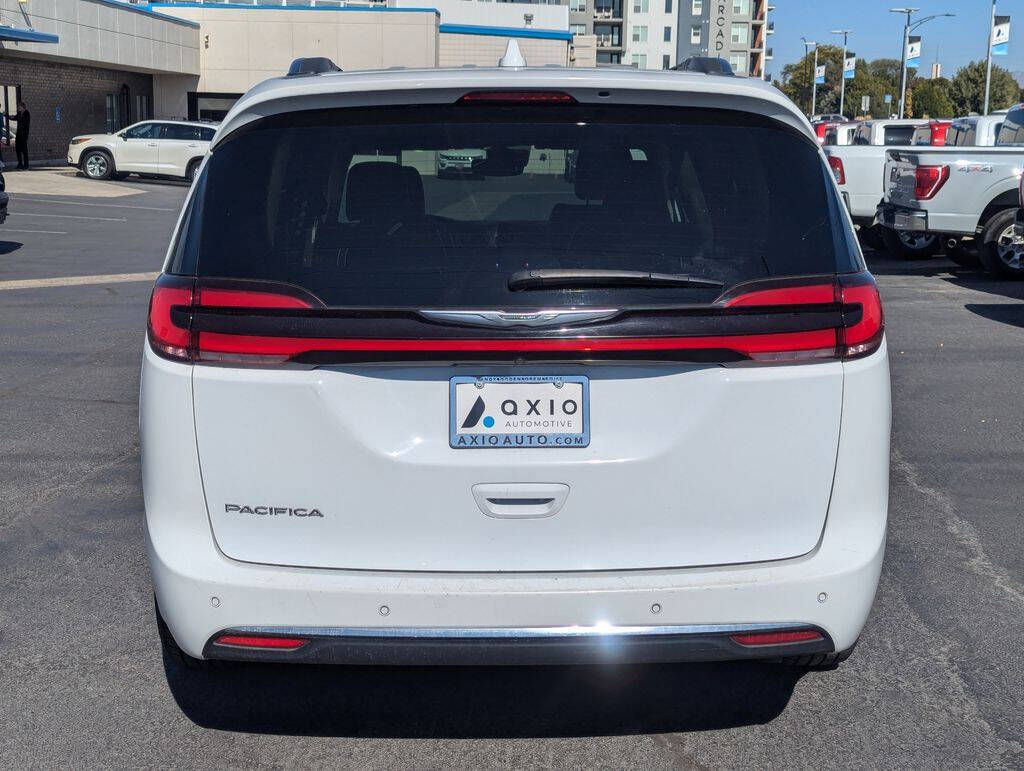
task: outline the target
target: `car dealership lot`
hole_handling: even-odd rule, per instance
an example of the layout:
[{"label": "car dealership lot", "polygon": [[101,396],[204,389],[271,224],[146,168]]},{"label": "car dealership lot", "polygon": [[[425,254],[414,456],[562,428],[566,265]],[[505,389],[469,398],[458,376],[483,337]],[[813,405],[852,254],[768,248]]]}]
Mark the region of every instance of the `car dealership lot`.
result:
[{"label": "car dealership lot", "polygon": [[[532,669],[405,669],[233,668],[194,675],[161,662],[143,545],[137,426],[138,371],[150,283],[140,275],[157,271],[185,187],[168,182],[102,183],[126,195],[59,194],[60,185],[20,194],[17,174],[9,175],[12,215],[0,233],[0,488],[4,491],[0,535],[0,713],[3,717],[2,765],[339,765],[369,767],[514,766],[818,766],[829,764],[932,766],[1021,766],[1024,762],[1024,663],[1024,528],[1024,285],[994,281],[941,260],[907,264],[869,255],[886,303],[893,382],[894,425],[889,543],[879,594],[859,648],[836,672],[811,672],[754,664]],[[66,277],[90,283],[44,284],[38,280]]]}]

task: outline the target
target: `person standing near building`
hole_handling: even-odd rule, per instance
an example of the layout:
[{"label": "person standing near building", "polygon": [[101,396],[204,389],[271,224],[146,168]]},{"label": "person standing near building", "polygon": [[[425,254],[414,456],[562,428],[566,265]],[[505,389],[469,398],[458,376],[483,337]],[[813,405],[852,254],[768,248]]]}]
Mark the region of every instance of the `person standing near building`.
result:
[{"label": "person standing near building", "polygon": [[31,123],[31,114],[24,102],[19,101],[17,105],[18,111],[12,120],[17,123],[17,131],[15,139],[15,145],[17,160],[17,169],[29,169],[28,146],[28,141]]}]

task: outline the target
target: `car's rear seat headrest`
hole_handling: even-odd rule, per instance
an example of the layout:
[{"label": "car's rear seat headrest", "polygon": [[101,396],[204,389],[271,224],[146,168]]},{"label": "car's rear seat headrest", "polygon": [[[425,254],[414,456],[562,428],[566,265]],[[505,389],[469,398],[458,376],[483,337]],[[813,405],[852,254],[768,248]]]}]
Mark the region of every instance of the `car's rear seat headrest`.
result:
[{"label": "car's rear seat headrest", "polygon": [[393,162],[379,162],[371,161],[357,163],[350,168],[347,179],[345,212],[348,221],[365,221],[372,222],[405,220],[423,217],[425,213],[424,192],[421,176],[416,169]]}]

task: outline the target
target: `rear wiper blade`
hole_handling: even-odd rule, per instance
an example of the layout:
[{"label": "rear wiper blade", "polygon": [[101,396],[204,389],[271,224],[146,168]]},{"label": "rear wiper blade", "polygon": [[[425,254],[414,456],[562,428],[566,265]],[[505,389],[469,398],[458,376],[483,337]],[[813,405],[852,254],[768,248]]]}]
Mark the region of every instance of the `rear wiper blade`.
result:
[{"label": "rear wiper blade", "polygon": [[508,282],[509,289],[513,291],[547,288],[629,287],[633,286],[652,287],[693,287],[720,288],[724,286],[724,282],[683,274],[678,274],[606,269],[537,269],[519,271],[511,275]]}]

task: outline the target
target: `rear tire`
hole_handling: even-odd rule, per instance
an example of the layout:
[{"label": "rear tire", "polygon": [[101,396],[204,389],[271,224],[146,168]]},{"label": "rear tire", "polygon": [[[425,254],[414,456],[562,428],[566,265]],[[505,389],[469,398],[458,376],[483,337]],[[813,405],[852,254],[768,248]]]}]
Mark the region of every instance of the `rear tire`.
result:
[{"label": "rear tire", "polygon": [[1024,279],[1024,242],[1018,243],[1013,234],[1013,226],[1016,213],[1016,209],[1006,209],[993,216],[986,225],[980,238],[981,243],[977,253],[985,270],[1000,278],[1013,279]]},{"label": "rear tire", "polygon": [[115,170],[114,163],[112,157],[103,151],[94,150],[87,153],[81,162],[81,169],[87,178],[95,180],[107,180],[114,174]]},{"label": "rear tire", "polygon": [[932,233],[922,233],[918,234],[898,232],[888,228],[882,228],[881,235],[886,249],[893,256],[908,260],[919,260],[931,258],[941,246],[939,235]]},{"label": "rear tire", "polygon": [[188,164],[185,178],[190,184],[194,181],[199,167],[201,163],[201,159],[194,159]]},{"label": "rear tire", "polygon": [[880,232],[882,227],[875,225],[870,226],[862,226],[857,229],[857,235],[862,245],[876,251],[884,249],[884,244]]}]

